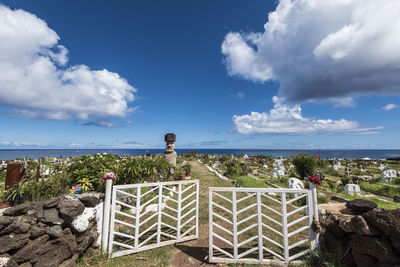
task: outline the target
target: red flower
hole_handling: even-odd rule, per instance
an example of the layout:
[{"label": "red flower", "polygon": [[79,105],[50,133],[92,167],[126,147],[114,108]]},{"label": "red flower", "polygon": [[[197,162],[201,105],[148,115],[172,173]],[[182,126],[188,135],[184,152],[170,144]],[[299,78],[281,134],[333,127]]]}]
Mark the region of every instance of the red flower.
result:
[{"label": "red flower", "polygon": [[317,176],[311,175],[307,177],[307,180],[312,183],[318,185],[322,184],[321,183],[321,181],[319,177]]}]

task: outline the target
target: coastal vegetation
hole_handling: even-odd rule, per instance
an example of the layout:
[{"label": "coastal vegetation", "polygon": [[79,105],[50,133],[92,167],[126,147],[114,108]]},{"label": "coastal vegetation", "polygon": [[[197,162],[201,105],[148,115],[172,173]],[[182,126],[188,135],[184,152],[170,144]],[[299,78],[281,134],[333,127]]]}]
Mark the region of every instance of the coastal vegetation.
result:
[{"label": "coastal vegetation", "polygon": [[[43,200],[69,193],[72,187],[79,187],[82,192],[91,191],[104,192],[105,187],[105,183],[102,178],[105,173],[109,172],[113,172],[116,176],[115,184],[127,184],[174,180],[178,180],[185,176],[185,173],[190,172],[190,165],[186,165],[179,167],[174,167],[161,156],[121,157],[110,154],[102,155],[98,154],[76,157],[68,160],[66,164],[52,163],[48,160],[40,163],[34,160],[24,161],[26,165],[25,173],[21,181],[17,184],[1,191],[1,196],[4,201],[18,203]],[[39,166],[40,172],[37,172]]]}]

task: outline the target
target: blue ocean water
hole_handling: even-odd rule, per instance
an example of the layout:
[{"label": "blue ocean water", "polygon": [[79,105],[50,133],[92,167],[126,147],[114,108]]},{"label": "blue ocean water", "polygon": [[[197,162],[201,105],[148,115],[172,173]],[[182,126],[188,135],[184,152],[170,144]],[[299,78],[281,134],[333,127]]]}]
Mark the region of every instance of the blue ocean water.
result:
[{"label": "blue ocean water", "polygon": [[[337,158],[346,159],[355,159],[368,157],[372,159],[384,159],[396,157],[400,157],[400,150],[300,150],[278,149],[176,149],[176,153],[180,154],[194,151],[199,154],[214,154],[237,155],[246,154],[250,156],[263,155],[275,157],[281,157],[285,158],[289,156],[293,156],[303,152],[311,155],[318,155],[322,158],[327,159]],[[149,153],[152,154],[163,154],[165,150],[163,149],[0,149],[0,160],[6,160],[20,158],[31,158],[31,159],[43,157],[61,157],[77,156],[100,153],[110,153],[120,155],[141,155]]]}]

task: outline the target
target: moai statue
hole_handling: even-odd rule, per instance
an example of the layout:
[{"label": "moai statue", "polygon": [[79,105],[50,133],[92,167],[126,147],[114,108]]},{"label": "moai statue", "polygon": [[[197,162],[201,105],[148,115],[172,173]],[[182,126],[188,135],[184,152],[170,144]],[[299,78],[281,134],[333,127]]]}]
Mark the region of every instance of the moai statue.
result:
[{"label": "moai statue", "polygon": [[176,166],[176,160],[177,154],[174,150],[175,146],[174,144],[176,140],[176,135],[172,133],[167,133],[165,136],[166,145],[165,158],[168,162],[175,166]]}]

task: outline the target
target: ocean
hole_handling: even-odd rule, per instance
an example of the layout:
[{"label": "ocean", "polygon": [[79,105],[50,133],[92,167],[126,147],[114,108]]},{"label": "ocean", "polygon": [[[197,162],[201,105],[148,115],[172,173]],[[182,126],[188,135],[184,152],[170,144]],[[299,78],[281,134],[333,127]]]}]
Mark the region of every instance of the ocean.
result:
[{"label": "ocean", "polygon": [[[263,155],[275,157],[282,157],[284,158],[302,153],[306,153],[312,155],[318,155],[324,159],[331,159],[335,158],[346,159],[358,159],[367,157],[373,159],[385,159],[389,158],[400,157],[400,150],[328,150],[310,150],[288,149],[176,149],[176,153],[180,154],[194,151],[199,154],[214,154],[237,155],[247,154],[249,156]],[[110,153],[120,155],[142,155],[150,153],[151,154],[163,154],[165,150],[163,149],[0,149],[0,160],[9,160],[19,158],[29,158],[31,159],[43,157],[66,157],[100,153]]]}]

